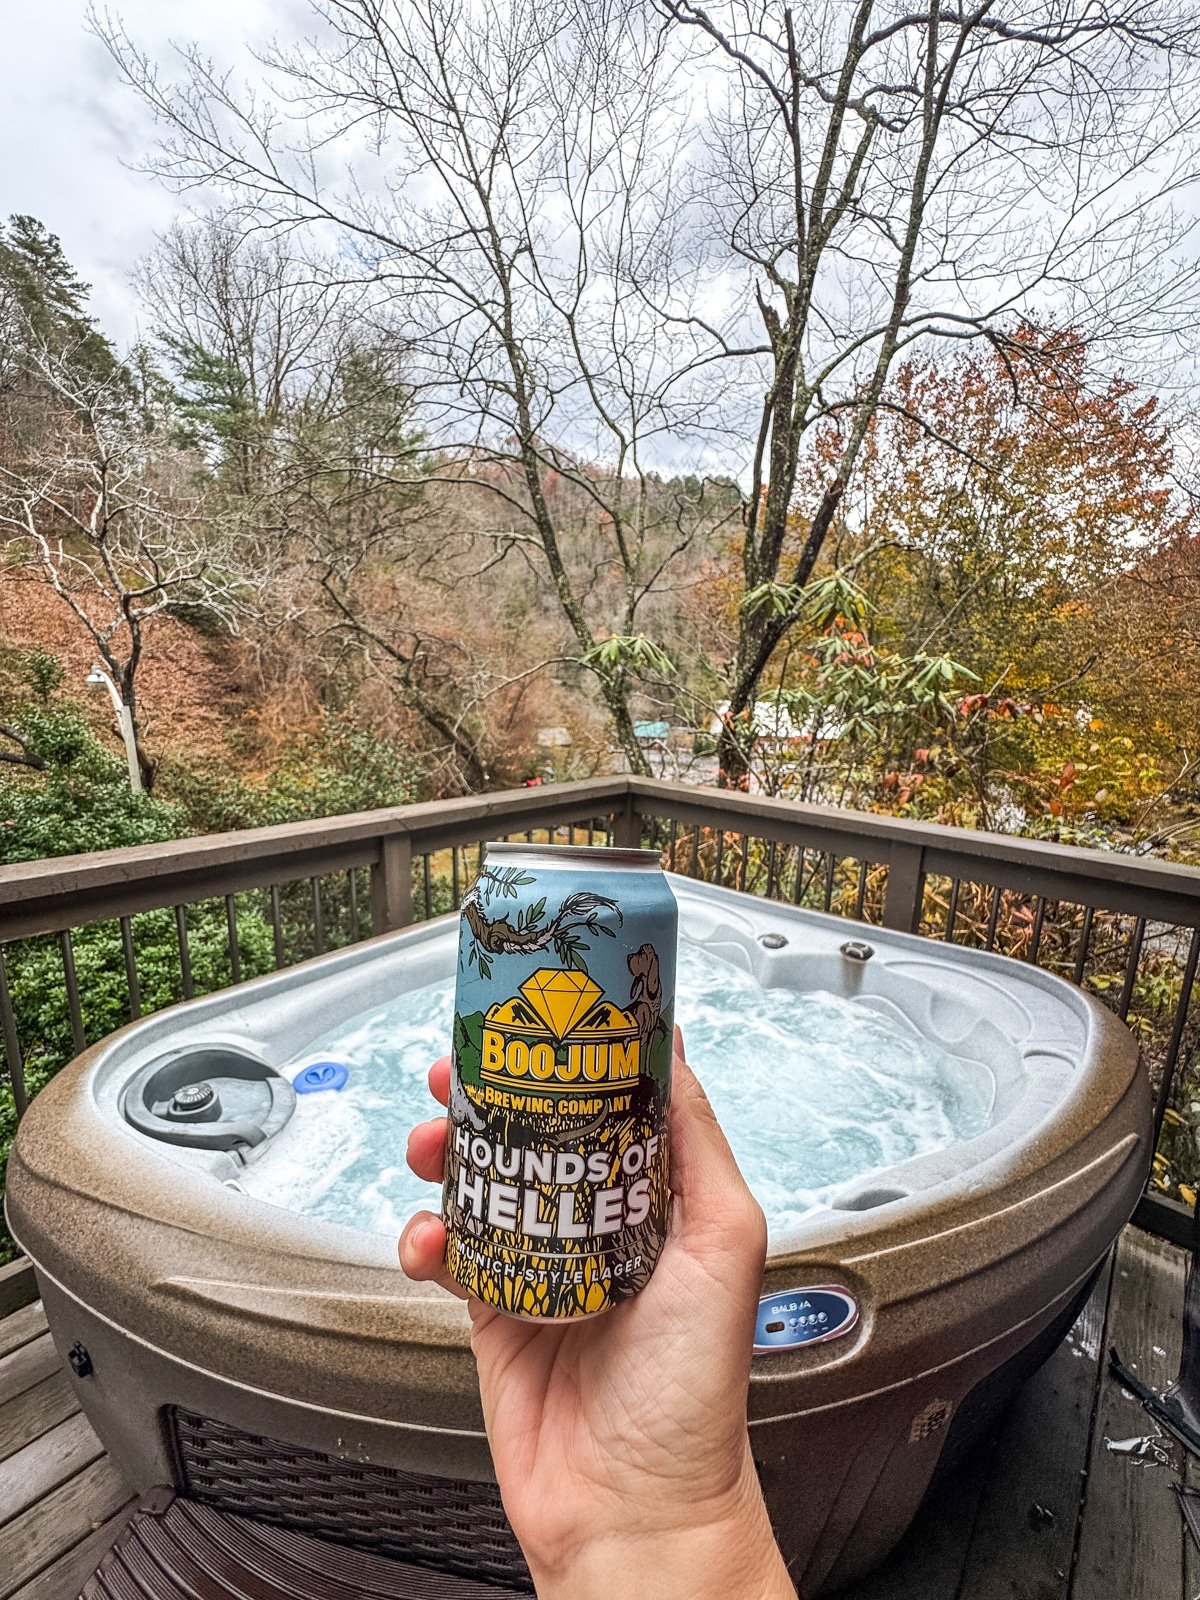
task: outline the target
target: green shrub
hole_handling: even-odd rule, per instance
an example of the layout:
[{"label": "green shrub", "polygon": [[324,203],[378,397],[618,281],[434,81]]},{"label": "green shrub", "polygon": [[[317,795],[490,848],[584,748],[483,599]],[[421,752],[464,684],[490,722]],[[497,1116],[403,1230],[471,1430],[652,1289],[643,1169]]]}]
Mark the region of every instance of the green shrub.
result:
[{"label": "green shrub", "polygon": [[177,764],[165,770],[163,779],[185,809],[193,831],[205,833],[276,825],[411,803],[418,791],[419,771],[410,754],[350,724],[332,719],[317,733],[298,740],[263,779],[252,780],[236,775],[215,776],[211,765]]},{"label": "green shrub", "polygon": [[[187,832],[187,815],[182,806],[130,790],[124,763],[110,755],[95,739],[82,716],[72,705],[49,704],[37,694],[10,716],[29,752],[47,765],[45,770],[13,767],[0,771],[0,862],[13,863],[90,851],[166,842]],[[27,1093],[33,1095],[75,1053],[60,942],[56,935],[10,943],[5,954]],[[85,1039],[90,1045],[129,1020],[129,993],[119,924],[110,922],[74,929],[71,938]],[[138,914],[131,921],[142,1011],[154,1011],[182,998],[182,973],[174,912],[166,909]],[[186,921],[192,978],[196,993],[209,992],[231,981],[224,902],[188,907]],[[270,924],[246,896],[238,909],[238,949],[244,978],[269,970],[273,954]],[[0,1082],[0,1188],[16,1121],[13,1090],[6,1074]],[[0,1261],[11,1258],[14,1248],[8,1234],[0,1230]]]},{"label": "green shrub", "polygon": [[12,863],[111,848],[124,848],[169,840],[186,831],[187,819],[181,807],[130,789],[125,762],[110,755],[97,741],[81,715],[73,707],[26,705],[14,720],[30,752],[48,765],[45,771],[11,767],[0,768],[0,862]]}]

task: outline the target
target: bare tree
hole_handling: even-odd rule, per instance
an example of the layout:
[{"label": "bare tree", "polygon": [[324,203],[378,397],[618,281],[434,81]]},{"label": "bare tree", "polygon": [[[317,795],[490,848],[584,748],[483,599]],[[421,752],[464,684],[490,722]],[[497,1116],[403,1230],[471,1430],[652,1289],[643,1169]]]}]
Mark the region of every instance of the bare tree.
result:
[{"label": "bare tree", "polygon": [[[756,695],[775,653],[805,614],[809,586],[876,413],[900,403],[888,386],[895,360],[919,342],[987,338],[1002,355],[1021,318],[1073,327],[1093,352],[1142,339],[1158,350],[1193,321],[1197,275],[1186,212],[1172,203],[1196,177],[1197,14],[1171,0],[1038,0],[1022,7],[986,0],[973,7],[830,0],[805,8],[756,0],[479,0],[317,0],[318,39],[267,58],[271,88],[246,95],[193,49],[173,82],[107,19],[96,29],[168,132],[153,168],[180,187],[216,182],[227,186],[249,224],[336,235],[344,275],[394,298],[409,336],[415,404],[450,483],[472,468],[491,494],[491,524],[474,530],[503,561],[526,559],[566,624],[560,649],[592,674],[631,767],[647,768],[632,726],[634,697],[671,680],[670,641],[646,634],[655,592],[682,581],[721,523],[705,473],[742,474],[741,609],[720,752],[726,782],[744,782]],[[817,456],[818,425],[833,421],[838,446]],[[663,483],[674,464],[697,472]]]},{"label": "bare tree", "polygon": [[37,413],[6,429],[6,447],[0,458],[0,527],[7,532],[10,552],[56,592],[87,631],[130,712],[143,782],[150,787],[156,767],[144,740],[137,682],[149,620],[160,613],[200,607],[233,630],[245,604],[248,586],[232,531],[211,517],[194,480],[198,463],[172,449],[133,390],[127,370],[105,376],[75,364],[72,350],[42,347],[30,353],[30,375],[37,389],[22,402]]},{"label": "bare tree", "polygon": [[248,501],[277,497],[288,418],[301,409],[307,419],[326,417],[346,400],[338,390],[339,364],[354,346],[367,343],[362,326],[373,322],[364,291],[337,280],[335,268],[292,238],[246,233],[233,218],[212,213],[193,223],[175,223],[134,274],[140,297],[153,320],[155,341],[174,375],[181,418],[208,460],[225,471],[229,488]]},{"label": "bare tree", "polygon": [[433,517],[419,477],[428,453],[415,427],[406,342],[387,306],[363,284],[345,282],[332,261],[289,240],[248,233],[231,216],[212,216],[171,229],[137,275],[154,320],[157,345],[174,378],[176,410],[211,469],[211,499],[240,524],[245,545],[243,569],[255,573],[251,608],[263,634],[275,644],[292,631],[306,642],[313,668],[386,677],[403,703],[423,720],[435,743],[426,754],[446,768],[437,787],[479,789],[488,785],[488,759],[462,675],[462,650],[394,582],[397,572],[409,573],[414,592],[436,552],[443,577],[453,576],[445,525]]},{"label": "bare tree", "polygon": [[[555,658],[569,658],[594,681],[629,766],[649,770],[634,728],[633,702],[648,678],[661,681],[673,668],[664,644],[645,633],[647,602],[668,582],[681,581],[693,553],[729,512],[729,496],[711,496],[703,474],[721,429],[709,426],[718,346],[691,308],[704,289],[690,244],[696,222],[681,160],[690,120],[671,42],[649,11],[639,17],[619,0],[486,0],[466,8],[455,0],[322,0],[313,7],[323,31],[301,49],[270,56],[276,98],[244,97],[196,51],[185,52],[185,76],[172,84],[110,19],[95,24],[122,69],[170,132],[154,169],[180,186],[219,181],[259,226],[337,230],[343,273],[370,283],[397,308],[408,337],[414,401],[432,452],[427,482],[461,483],[466,473],[490,502],[490,515],[472,518],[471,539],[492,551],[475,563],[526,561],[563,621]],[[338,149],[357,165],[329,179]]]},{"label": "bare tree", "polygon": [[[877,411],[898,404],[887,383],[896,358],[920,342],[987,338],[1003,356],[1021,318],[1073,327],[1084,346],[1157,351],[1195,317],[1194,208],[1173,205],[1196,180],[1200,29],[1195,8],[1168,0],[1030,0],[966,5],[831,0],[801,7],[757,0],[654,0],[666,22],[692,37],[712,78],[707,194],[728,254],[752,278],[760,343],[746,324],[712,325],[739,365],[760,373],[741,540],[742,609],[720,757],[727,782],[745,781],[757,690],[774,653],[802,618],[809,584]],[[813,448],[819,424],[839,423],[838,446],[819,458]],[[1010,367],[1014,388],[1029,365],[1027,345]],[[798,474],[816,487],[798,496]]]}]

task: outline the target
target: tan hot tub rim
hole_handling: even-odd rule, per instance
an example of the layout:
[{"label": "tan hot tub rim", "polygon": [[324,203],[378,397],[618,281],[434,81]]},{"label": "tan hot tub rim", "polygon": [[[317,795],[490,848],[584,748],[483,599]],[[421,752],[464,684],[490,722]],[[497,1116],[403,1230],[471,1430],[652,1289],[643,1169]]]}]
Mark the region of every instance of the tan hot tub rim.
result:
[{"label": "tan hot tub rim", "polygon": [[[295,1399],[323,1404],[329,1399],[321,1368],[404,1348],[418,1359],[468,1357],[470,1324],[462,1304],[439,1289],[406,1280],[388,1239],[280,1209],[229,1189],[208,1175],[188,1170],[103,1113],[92,1088],[97,1067],[135,1033],[170,1028],[173,1017],[229,1005],[228,991],[133,1022],[75,1059],[37,1096],[23,1120],[9,1165],[6,1213],[13,1233],[41,1273],[85,1297],[97,1313],[134,1336],[206,1366],[214,1357],[214,1342],[238,1349],[234,1323],[274,1328],[280,1346],[305,1338],[312,1352],[291,1375]],[[1131,1032],[1092,997],[1055,976],[998,957],[872,928],[862,929],[876,944],[918,952],[923,960],[970,963],[1052,991],[1084,1023],[1084,1042],[1073,1081],[1026,1142],[1005,1145],[955,1179],[878,1210],[826,1212],[814,1219],[801,1245],[769,1253],[764,1290],[773,1291],[793,1278],[844,1283],[860,1296],[867,1314],[855,1339],[792,1353],[786,1365],[837,1368],[867,1341],[872,1320],[885,1309],[970,1276],[981,1258],[994,1262],[1033,1246],[1100,1187],[1130,1188],[1129,1169],[1148,1163],[1149,1093]],[[235,991],[241,1007],[277,986],[336,972],[413,935],[405,929],[252,981]],[[846,937],[846,920],[807,912],[806,918]],[[442,917],[420,927],[430,937],[454,922]],[[1124,1126],[1119,1138],[1096,1136],[1114,1118]]]}]

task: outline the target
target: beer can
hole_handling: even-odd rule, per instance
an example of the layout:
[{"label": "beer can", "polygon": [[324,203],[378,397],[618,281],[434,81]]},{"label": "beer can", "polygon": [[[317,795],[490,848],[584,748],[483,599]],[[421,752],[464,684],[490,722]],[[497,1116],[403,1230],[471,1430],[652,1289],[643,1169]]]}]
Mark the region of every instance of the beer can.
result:
[{"label": "beer can", "polygon": [[649,1281],[665,1238],[669,1207],[667,1117],[670,1090],[678,911],[655,850],[499,843],[488,845],[480,874],[462,901],[443,1206],[449,1272],[467,1291],[504,1313],[529,1319],[565,1320],[599,1313],[638,1292]]}]

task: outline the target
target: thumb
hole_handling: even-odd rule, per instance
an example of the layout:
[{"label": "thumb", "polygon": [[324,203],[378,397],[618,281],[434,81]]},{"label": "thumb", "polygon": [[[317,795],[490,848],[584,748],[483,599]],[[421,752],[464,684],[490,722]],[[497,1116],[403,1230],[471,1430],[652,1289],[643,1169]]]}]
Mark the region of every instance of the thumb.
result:
[{"label": "thumb", "polygon": [[706,1093],[685,1059],[682,1032],[676,1027],[670,1119],[670,1179],[674,1211],[672,1227],[689,1244],[703,1237],[748,1254],[760,1264],[766,1249],[765,1221],[761,1210],[748,1187]]}]

